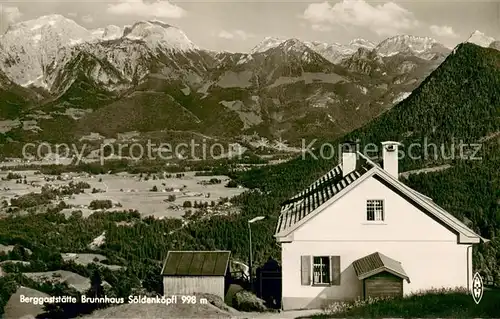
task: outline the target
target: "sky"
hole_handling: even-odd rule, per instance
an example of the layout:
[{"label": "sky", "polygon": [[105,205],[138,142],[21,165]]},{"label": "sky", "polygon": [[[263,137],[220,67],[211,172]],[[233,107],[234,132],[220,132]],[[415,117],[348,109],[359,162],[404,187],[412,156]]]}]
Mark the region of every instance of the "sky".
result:
[{"label": "sky", "polygon": [[306,41],[316,41],[348,44],[353,38],[362,38],[377,43],[391,36],[403,34],[432,37],[450,47],[466,40],[474,30],[478,30],[496,39],[500,39],[500,0],[450,0],[438,1],[426,0],[400,1],[342,0],[317,2],[301,0],[276,0],[272,1],[256,0],[196,0],[167,1],[157,0],[115,0],[111,1],[91,0],[86,1],[64,0],[55,1],[45,0],[18,1],[0,0],[0,32],[4,32],[9,24],[49,14],[61,14],[75,21],[86,28],[91,29],[113,24],[120,26],[129,25],[137,21],[155,19],[181,28],[195,44],[203,48],[220,51],[244,52],[249,50],[266,37],[297,38]]}]

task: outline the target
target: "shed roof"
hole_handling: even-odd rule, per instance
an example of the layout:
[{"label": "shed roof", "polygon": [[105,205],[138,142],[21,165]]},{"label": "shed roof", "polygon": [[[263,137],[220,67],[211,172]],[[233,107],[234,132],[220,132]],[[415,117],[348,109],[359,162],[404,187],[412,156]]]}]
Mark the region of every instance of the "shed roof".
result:
[{"label": "shed roof", "polygon": [[405,272],[400,262],[386,256],[378,252],[374,253],[359,259],[353,262],[352,264],[357,276],[360,280],[365,279],[382,272],[388,272],[396,276],[406,280],[410,282],[408,275]]},{"label": "shed roof", "polygon": [[169,251],[166,258],[162,271],[162,275],[167,276],[224,276],[226,272],[229,263],[230,251]]}]

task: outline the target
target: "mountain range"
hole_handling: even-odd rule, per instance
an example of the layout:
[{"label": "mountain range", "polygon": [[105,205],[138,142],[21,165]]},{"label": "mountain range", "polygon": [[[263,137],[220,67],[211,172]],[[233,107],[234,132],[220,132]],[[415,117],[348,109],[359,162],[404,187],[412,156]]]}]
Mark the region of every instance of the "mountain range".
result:
[{"label": "mountain range", "polygon": [[[248,135],[272,138],[282,138],[296,144],[300,138],[314,137],[334,138],[361,126],[407,97],[452,51],[431,38],[406,35],[391,37],[377,44],[358,38],[347,44],[310,42],[293,39],[266,38],[248,53],[216,52],[200,48],[190,40],[182,30],[160,21],[141,21],[126,27],[111,26],[91,31],[60,15],[50,15],[12,25],[0,38],[0,118],[0,143],[38,140],[51,142],[76,140],[95,132],[106,138],[121,133],[136,131],[142,132],[171,131],[196,132],[214,137],[231,138]],[[468,41],[486,46],[495,45],[495,40],[476,31]]]}]

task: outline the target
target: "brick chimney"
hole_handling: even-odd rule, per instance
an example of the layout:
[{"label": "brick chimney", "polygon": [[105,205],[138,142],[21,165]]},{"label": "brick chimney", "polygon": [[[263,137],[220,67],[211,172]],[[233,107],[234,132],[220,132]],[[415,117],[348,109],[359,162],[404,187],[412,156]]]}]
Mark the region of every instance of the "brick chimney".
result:
[{"label": "brick chimney", "polygon": [[345,177],[356,169],[357,158],[356,147],[356,143],[351,141],[347,141],[342,144],[342,161],[341,163],[342,167],[343,177]]},{"label": "brick chimney", "polygon": [[398,148],[401,144],[397,142],[391,141],[386,141],[381,143],[382,145],[383,168],[384,170],[397,179],[399,174],[398,161]]}]

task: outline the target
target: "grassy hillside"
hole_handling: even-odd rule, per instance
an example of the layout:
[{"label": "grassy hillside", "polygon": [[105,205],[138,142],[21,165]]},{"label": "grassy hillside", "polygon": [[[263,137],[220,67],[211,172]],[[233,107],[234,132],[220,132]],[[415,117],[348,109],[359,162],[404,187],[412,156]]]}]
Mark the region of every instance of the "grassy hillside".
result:
[{"label": "grassy hillside", "polygon": [[500,291],[496,290],[491,290],[485,291],[484,295],[479,305],[476,305],[470,295],[465,291],[454,291],[438,290],[423,294],[416,294],[411,296],[389,300],[376,300],[365,302],[332,305],[326,309],[326,314],[313,316],[314,319],[335,318],[377,318],[398,317],[411,318],[415,317],[422,318],[494,318],[498,315],[497,302],[500,297]]}]

